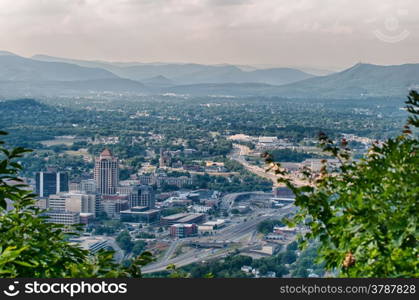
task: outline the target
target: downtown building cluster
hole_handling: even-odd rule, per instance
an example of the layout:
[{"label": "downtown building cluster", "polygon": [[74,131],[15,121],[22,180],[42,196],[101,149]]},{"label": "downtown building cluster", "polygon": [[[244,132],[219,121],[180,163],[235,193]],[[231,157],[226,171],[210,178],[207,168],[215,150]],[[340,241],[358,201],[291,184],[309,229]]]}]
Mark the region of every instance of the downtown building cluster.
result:
[{"label": "downtown building cluster", "polygon": [[130,223],[154,224],[169,227],[169,231],[172,237],[184,237],[197,234],[197,225],[205,220],[205,212],[212,207],[195,205],[192,213],[185,213],[168,216],[161,216],[161,210],[168,206],[175,206],[179,204],[190,204],[196,201],[197,194],[191,193],[177,197],[171,197],[156,209],[156,197],[153,185],[159,186],[163,182],[181,186],[187,184],[192,184],[189,178],[178,177],[174,179],[163,175],[150,175],[147,179],[141,176],[136,180],[119,181],[119,162],[109,149],[105,149],[95,159],[94,163],[93,178],[84,179],[77,182],[69,182],[69,177],[67,173],[51,169],[46,172],[38,172],[35,176],[35,187],[38,198],[37,206],[46,209],[46,215],[49,222],[66,225],[84,224],[88,225],[96,219],[104,216]]},{"label": "downtown building cluster", "polygon": [[37,172],[35,176],[35,190],[38,197],[37,205],[42,208],[47,209],[46,215],[49,222],[67,225],[82,224],[87,224],[103,213],[111,217],[117,216],[121,211],[136,207],[143,207],[143,210],[149,210],[154,208],[155,204],[155,197],[154,192],[151,186],[141,185],[120,186],[119,181],[119,166],[118,159],[111,154],[110,150],[106,149],[95,160],[95,164],[93,172],[95,177],[78,182],[69,183],[69,177],[67,173],[50,169],[46,172]]}]

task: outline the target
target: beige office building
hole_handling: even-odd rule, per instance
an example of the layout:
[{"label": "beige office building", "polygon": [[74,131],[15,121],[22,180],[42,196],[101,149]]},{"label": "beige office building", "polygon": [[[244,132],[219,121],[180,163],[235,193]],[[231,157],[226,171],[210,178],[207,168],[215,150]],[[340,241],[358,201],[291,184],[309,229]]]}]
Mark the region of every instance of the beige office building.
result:
[{"label": "beige office building", "polygon": [[116,193],[116,188],[119,182],[119,176],[118,159],[112,155],[109,149],[104,149],[99,157],[95,159],[94,175],[94,179],[96,183],[97,192],[103,195],[112,195]]}]

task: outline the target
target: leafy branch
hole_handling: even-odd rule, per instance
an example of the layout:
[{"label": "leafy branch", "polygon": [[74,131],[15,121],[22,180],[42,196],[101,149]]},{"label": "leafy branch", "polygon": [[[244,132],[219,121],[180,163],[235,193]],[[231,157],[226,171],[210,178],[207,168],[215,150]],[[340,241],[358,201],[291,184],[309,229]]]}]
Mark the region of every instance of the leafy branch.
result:
[{"label": "leafy branch", "polygon": [[322,167],[318,173],[306,168],[301,171],[305,184],[299,185],[294,183],[289,173],[266,152],[263,156],[268,167],[267,171],[273,172],[279,176],[278,181],[292,190],[295,195],[295,201],[298,211],[292,219],[287,221],[289,226],[301,226],[308,229],[302,236],[303,248],[311,239],[320,241],[319,260],[324,262],[327,269],[345,277],[418,277],[418,273],[417,220],[418,222],[419,176],[418,138],[410,127],[418,128],[419,94],[413,90],[406,101],[407,110],[410,114],[401,135],[381,143],[375,142],[364,157],[358,161],[353,161],[346,139],[336,143],[323,133],[319,135],[320,148],[338,161],[338,166],[331,166],[326,160],[322,160]]}]

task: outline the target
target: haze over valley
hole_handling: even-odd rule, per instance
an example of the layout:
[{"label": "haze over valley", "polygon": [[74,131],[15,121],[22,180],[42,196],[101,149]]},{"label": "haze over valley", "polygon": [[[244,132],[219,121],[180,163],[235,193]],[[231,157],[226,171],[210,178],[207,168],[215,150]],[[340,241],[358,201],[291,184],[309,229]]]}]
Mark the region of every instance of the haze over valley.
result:
[{"label": "haze over valley", "polygon": [[273,96],[291,98],[311,97],[316,98],[356,98],[392,96],[403,96],[410,90],[419,87],[419,64],[411,64],[384,66],[359,63],[348,69],[327,75],[317,76],[297,69],[287,68],[252,69],[231,65],[204,65],[187,63],[183,64],[121,63],[76,60],[37,55],[30,58],[25,58],[3,50],[0,54],[0,96],[13,98],[20,97],[53,96],[111,92],[118,93],[149,95],[171,93],[176,94],[202,96],[209,95],[238,96]]}]

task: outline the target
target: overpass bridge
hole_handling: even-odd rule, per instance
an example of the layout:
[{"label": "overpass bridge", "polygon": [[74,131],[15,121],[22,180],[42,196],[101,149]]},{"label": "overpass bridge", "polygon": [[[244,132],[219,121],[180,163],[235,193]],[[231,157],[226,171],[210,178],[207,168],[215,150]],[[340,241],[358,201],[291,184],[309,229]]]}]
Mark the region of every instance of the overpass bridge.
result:
[{"label": "overpass bridge", "polygon": [[186,243],[190,246],[197,248],[225,248],[234,242],[227,240],[223,240],[205,241],[193,240]]},{"label": "overpass bridge", "polygon": [[221,209],[227,211],[231,210],[233,206],[236,201],[246,200],[251,198],[256,200],[260,200],[269,199],[273,197],[273,194],[271,193],[259,191],[251,191],[253,192],[248,192],[232,193],[225,195],[222,199]]}]

